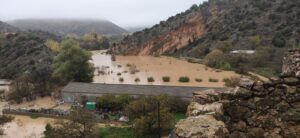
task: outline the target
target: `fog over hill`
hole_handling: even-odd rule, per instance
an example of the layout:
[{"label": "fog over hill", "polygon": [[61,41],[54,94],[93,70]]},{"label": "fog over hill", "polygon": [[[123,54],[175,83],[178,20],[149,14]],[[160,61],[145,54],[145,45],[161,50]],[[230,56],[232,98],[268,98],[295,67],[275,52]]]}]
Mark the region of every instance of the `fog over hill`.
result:
[{"label": "fog over hill", "polygon": [[3,32],[13,32],[18,31],[18,28],[12,26],[4,22],[0,21],[0,30],[1,34]]},{"label": "fog over hill", "polygon": [[122,35],[122,34],[127,32],[126,30],[109,21],[105,20],[101,20],[81,19],[20,19],[16,20],[10,21],[8,23],[19,28],[23,30],[39,30],[49,32],[58,35],[62,36],[70,34],[77,34],[75,35],[81,36],[85,34],[86,33],[94,32],[98,34],[107,35]]}]

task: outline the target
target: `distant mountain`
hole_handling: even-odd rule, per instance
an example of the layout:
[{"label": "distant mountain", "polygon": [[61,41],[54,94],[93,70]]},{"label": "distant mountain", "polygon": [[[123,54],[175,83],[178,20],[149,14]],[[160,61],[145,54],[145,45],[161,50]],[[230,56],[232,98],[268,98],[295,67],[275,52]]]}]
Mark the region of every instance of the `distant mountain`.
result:
[{"label": "distant mountain", "polygon": [[135,33],[134,32],[145,30],[144,29],[148,27],[125,27],[125,29],[131,33]]},{"label": "distant mountain", "polygon": [[167,21],[162,21],[158,24],[150,28],[137,32],[132,35],[125,37],[117,46],[112,48],[115,53],[137,55],[149,55],[172,54],[180,52],[179,54],[183,54],[186,56],[199,57],[206,56],[202,53],[208,53],[216,47],[222,45],[225,43],[232,45],[231,50],[250,49],[254,50],[262,46],[266,46],[271,48],[278,47],[298,46],[300,41],[300,0],[214,0],[210,0],[200,5],[193,5],[191,8],[184,12],[171,17]]},{"label": "distant mountain", "polygon": [[0,33],[7,32],[14,32],[19,31],[19,29],[4,22],[1,22],[0,20]]},{"label": "distant mountain", "polygon": [[56,34],[56,35],[65,36],[69,34],[75,34],[79,36],[83,36],[84,34],[93,32],[98,34],[107,35],[122,35],[122,34],[127,32],[126,30],[120,27],[109,21],[103,20],[87,20],[67,19],[20,19],[22,20],[18,20],[10,21],[9,24],[10,24],[24,30],[37,30],[44,31]]}]

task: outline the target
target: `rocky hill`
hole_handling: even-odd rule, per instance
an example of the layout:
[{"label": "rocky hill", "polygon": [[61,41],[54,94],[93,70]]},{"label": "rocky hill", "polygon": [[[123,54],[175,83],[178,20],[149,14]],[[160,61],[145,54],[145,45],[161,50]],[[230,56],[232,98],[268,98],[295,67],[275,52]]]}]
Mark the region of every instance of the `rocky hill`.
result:
[{"label": "rocky hill", "polygon": [[19,29],[8,24],[4,22],[1,22],[0,20],[0,33],[9,32],[14,32],[19,31]]},{"label": "rocky hill", "polygon": [[16,20],[9,22],[12,25],[24,30],[36,30],[49,32],[57,35],[64,36],[71,34],[75,34],[78,36],[83,36],[84,34],[93,32],[98,34],[107,35],[121,35],[127,31],[120,27],[109,21],[103,20],[86,20],[66,19],[23,19],[19,20]]},{"label": "rocky hill", "polygon": [[53,58],[55,54],[45,45],[46,39],[51,39],[56,40],[61,39],[56,36],[48,33],[42,32],[20,32],[16,33],[6,33],[0,34],[0,78],[13,79],[25,73],[46,72],[50,71]]},{"label": "rocky hill", "polygon": [[210,0],[205,2],[199,6],[195,5],[188,10],[175,16],[171,17],[166,21],[163,21],[149,29],[134,33],[133,35],[127,37],[116,47],[112,49],[117,53],[140,55],[144,55],[165,54],[174,53],[179,50],[186,55],[200,58],[203,47],[211,49],[228,41],[232,45],[232,49],[255,49],[259,46],[267,46],[282,47],[294,45],[299,43],[300,23],[300,1],[296,0],[290,0],[288,1],[280,0]]},{"label": "rocky hill", "polygon": [[276,78],[272,78],[268,81],[263,82],[259,81],[254,81],[247,79],[242,79],[239,87],[225,92],[207,91],[194,93],[194,98],[188,108],[187,114],[189,118],[179,121],[176,125],[174,133],[171,137],[178,138],[197,138],[201,137],[230,138],[298,138],[300,134],[300,93],[299,89],[300,83],[300,65],[299,60],[300,54],[300,50],[290,50],[286,55],[283,61],[283,72],[281,76]]}]

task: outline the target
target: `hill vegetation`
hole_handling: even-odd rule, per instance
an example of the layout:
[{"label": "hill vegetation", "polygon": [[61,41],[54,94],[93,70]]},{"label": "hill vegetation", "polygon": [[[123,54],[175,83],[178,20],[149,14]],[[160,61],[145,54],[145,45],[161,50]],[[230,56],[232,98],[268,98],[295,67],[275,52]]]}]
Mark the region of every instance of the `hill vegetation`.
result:
[{"label": "hill vegetation", "polygon": [[[141,55],[159,55],[163,54],[179,56],[184,56],[200,58],[209,58],[216,62],[206,64],[217,68],[224,68],[237,71],[242,73],[250,70],[262,73],[268,75],[272,75],[280,72],[280,65],[283,54],[286,48],[299,47],[300,19],[300,11],[299,9],[300,1],[294,0],[285,1],[279,0],[210,0],[200,5],[194,5],[186,11],[171,17],[166,21],[162,21],[158,24],[152,27],[126,37],[117,45],[111,48],[111,51],[118,54]],[[229,54],[233,50],[254,50],[257,52],[251,56],[235,55]]]},{"label": "hill vegetation", "polygon": [[39,30],[48,32],[61,36],[73,35],[78,36],[82,36],[87,33],[93,32],[98,34],[107,35],[122,35],[122,34],[127,32],[126,30],[120,27],[109,21],[103,20],[87,20],[65,19],[22,19],[20,20],[16,20],[9,22],[10,24],[15,26],[23,30]]}]

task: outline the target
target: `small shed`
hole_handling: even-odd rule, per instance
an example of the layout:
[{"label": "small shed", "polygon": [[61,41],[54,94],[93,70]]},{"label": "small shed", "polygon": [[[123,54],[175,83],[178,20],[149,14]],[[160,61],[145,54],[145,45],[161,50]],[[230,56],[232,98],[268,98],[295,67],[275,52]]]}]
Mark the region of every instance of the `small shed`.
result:
[{"label": "small shed", "polygon": [[87,108],[85,109],[91,110],[95,110],[96,108],[96,103],[94,102],[87,102],[85,107]]}]

